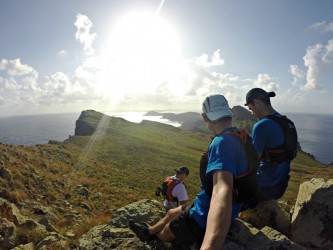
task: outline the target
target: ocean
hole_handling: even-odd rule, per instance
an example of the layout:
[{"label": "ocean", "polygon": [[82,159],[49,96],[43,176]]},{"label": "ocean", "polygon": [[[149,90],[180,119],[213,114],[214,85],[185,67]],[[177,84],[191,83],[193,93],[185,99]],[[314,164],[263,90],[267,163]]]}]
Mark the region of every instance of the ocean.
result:
[{"label": "ocean", "polygon": [[[0,117],[0,142],[8,144],[19,145],[27,145],[46,144],[50,140],[63,141],[67,139],[70,135],[74,135],[76,121],[79,117],[81,113],[67,113],[65,114],[33,115],[27,116]],[[290,113],[286,115],[295,122],[301,147],[304,151],[313,155],[319,161],[325,164],[329,164],[333,162],[333,156],[332,152],[333,146],[333,130],[331,129],[333,122],[333,115],[309,114],[299,114]],[[167,123],[174,126],[180,126],[180,124],[163,119],[161,116],[143,116],[146,112],[139,112],[107,113],[105,114],[121,117],[132,122],[140,122],[144,119]]]},{"label": "ocean", "polygon": [[0,117],[0,142],[8,144],[19,145],[28,145],[45,144],[49,142],[49,140],[63,141],[69,138],[70,135],[74,135],[76,121],[79,117],[81,113],[68,113],[64,114],[58,114],[36,115],[19,116],[5,117]]},{"label": "ocean", "polygon": [[333,132],[332,128],[333,122],[333,115],[317,114],[301,114],[289,113],[291,114],[286,114],[294,123],[297,129],[298,133],[299,140],[302,150],[313,155],[319,161],[325,164],[329,164],[333,162]]}]

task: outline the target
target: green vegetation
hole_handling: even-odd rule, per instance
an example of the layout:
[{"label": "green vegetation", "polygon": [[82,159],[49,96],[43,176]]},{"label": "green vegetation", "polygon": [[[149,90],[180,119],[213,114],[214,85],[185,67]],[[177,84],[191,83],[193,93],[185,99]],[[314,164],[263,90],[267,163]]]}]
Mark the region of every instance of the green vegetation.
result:
[{"label": "green vegetation", "polygon": [[[0,195],[12,201],[20,208],[24,202],[24,207],[35,207],[37,202],[44,207],[51,207],[53,216],[50,223],[62,232],[73,231],[78,237],[97,224],[104,224],[108,222],[114,211],[120,207],[143,198],[156,199],[154,192],[166,176],[173,174],[175,168],[185,164],[190,170],[190,177],[186,180],[191,200],[200,191],[199,168],[199,162],[201,155],[206,149],[210,140],[210,133],[191,132],[160,123],[145,121],[139,124],[128,122],[120,118],[108,117],[93,111],[86,111],[80,117],[82,128],[97,128],[92,136],[73,136],[63,142],[52,142],[48,144],[33,147],[15,146],[0,144],[1,155],[0,168],[7,169],[10,176],[0,176],[0,183],[2,191]],[[333,168],[328,168],[312,159],[304,153],[299,153],[292,165],[291,181],[283,200],[292,206],[297,196],[299,184],[314,177],[333,178]],[[75,223],[69,219],[73,210],[82,216],[84,222]],[[33,218],[37,215],[30,209],[25,209],[25,213]],[[252,123],[246,122],[240,122],[237,126],[249,127]]]}]

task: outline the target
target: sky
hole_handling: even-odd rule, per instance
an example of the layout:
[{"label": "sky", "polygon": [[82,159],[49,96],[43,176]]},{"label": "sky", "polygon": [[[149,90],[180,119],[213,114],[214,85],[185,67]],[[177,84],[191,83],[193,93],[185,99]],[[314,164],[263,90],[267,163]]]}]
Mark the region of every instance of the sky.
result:
[{"label": "sky", "polygon": [[320,113],[333,114],[333,4],[333,0],[204,0],[139,0],[56,0],[0,0],[0,116],[78,112],[89,109],[105,112],[162,110],[175,111],[201,111],[202,102],[207,95],[222,94],[229,100],[229,106],[244,105],[246,93],[252,88],[259,87],[277,94],[271,100],[273,107],[280,112]]}]

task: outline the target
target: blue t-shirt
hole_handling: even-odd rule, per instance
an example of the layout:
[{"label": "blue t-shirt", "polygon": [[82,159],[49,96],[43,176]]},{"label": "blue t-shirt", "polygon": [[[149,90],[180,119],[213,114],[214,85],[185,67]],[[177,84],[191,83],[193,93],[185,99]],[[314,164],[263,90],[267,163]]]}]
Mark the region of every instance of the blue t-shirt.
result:
[{"label": "blue t-shirt", "polygon": [[[271,119],[264,117],[255,124],[252,131],[252,141],[257,152],[262,154],[266,147],[273,148],[282,145],[284,141],[284,134],[278,123]],[[273,186],[277,184],[283,180],[289,175],[290,171],[290,161],[287,161],[280,163],[267,162],[261,161],[257,173],[257,178],[260,186],[264,187]],[[277,112],[275,115],[279,115]]]},{"label": "blue t-shirt", "polygon": [[[238,176],[248,171],[248,163],[243,145],[239,139],[233,135],[228,134],[224,132],[214,138],[209,147],[209,159],[206,174],[212,178],[214,171],[218,170],[222,170],[227,171],[231,173],[235,176]],[[207,195],[202,186],[202,191],[197,195],[194,201],[194,204],[190,211],[190,216],[204,229],[206,228],[208,212],[210,206],[211,196]],[[235,219],[240,211],[242,204],[238,203],[232,205],[232,219]],[[237,128],[231,128],[227,130],[234,130]]]}]

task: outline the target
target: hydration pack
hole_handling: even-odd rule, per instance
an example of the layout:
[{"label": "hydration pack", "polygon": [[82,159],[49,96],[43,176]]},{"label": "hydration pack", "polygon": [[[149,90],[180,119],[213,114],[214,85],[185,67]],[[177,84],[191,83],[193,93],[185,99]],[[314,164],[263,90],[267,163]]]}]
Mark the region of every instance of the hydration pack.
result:
[{"label": "hydration pack", "polygon": [[268,115],[269,116],[264,116],[278,123],[284,134],[284,140],[283,144],[277,147],[271,148],[266,147],[263,153],[262,157],[263,161],[277,162],[290,161],[294,159],[297,155],[298,139],[296,128],[293,122],[285,116]]},{"label": "hydration pack", "polygon": [[167,200],[171,202],[178,202],[178,200],[177,198],[172,196],[172,191],[174,187],[180,183],[182,183],[178,180],[170,177],[167,177],[162,184],[161,187],[158,187],[155,193],[157,197],[158,196],[161,194]]},{"label": "hydration pack", "polygon": [[[246,155],[248,162],[248,171],[242,175],[234,177],[233,186],[233,202],[238,203],[248,203],[252,201],[255,201],[259,193],[259,185],[256,176],[257,168],[258,170],[260,160],[256,151],[252,143],[252,140],[245,130],[238,130],[227,132],[237,137],[243,144]],[[206,174],[208,164],[209,156],[208,157],[208,151],[203,153],[200,162],[200,179],[206,193],[210,196],[212,195],[213,185],[212,178],[209,178]]]}]

